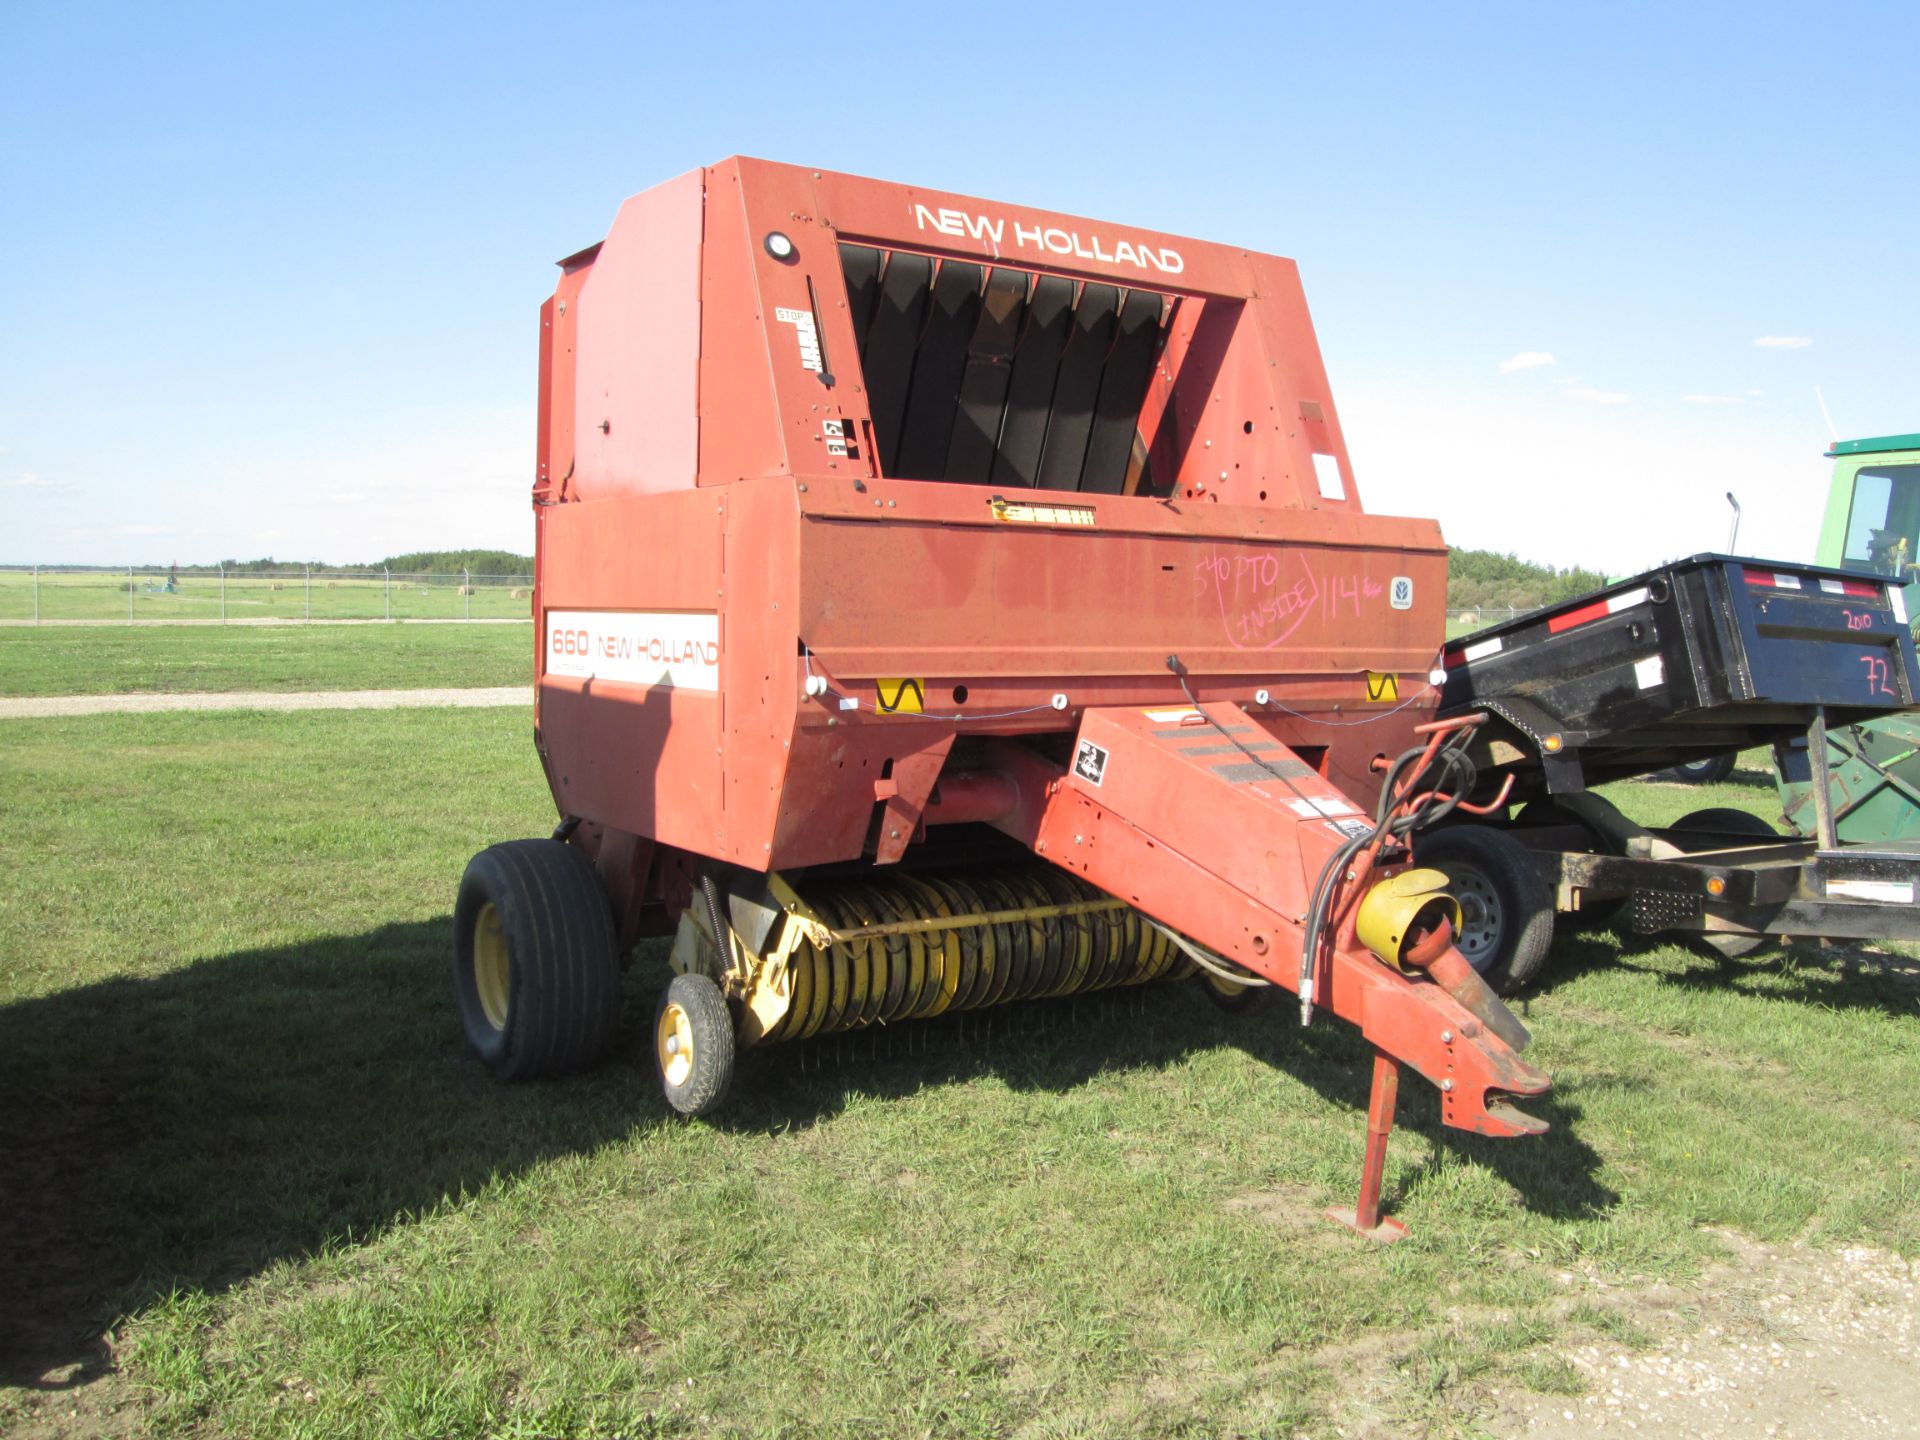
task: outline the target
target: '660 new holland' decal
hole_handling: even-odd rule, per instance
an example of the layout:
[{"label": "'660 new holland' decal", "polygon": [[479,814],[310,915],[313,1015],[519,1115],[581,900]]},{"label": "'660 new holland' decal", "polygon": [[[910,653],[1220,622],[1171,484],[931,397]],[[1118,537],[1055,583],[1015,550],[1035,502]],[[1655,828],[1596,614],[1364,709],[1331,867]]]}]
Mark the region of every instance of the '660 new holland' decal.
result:
[{"label": "'660 new holland' decal", "polygon": [[706,691],[719,689],[719,647],[717,614],[711,612],[551,611],[546,612],[545,669],[551,675]]}]

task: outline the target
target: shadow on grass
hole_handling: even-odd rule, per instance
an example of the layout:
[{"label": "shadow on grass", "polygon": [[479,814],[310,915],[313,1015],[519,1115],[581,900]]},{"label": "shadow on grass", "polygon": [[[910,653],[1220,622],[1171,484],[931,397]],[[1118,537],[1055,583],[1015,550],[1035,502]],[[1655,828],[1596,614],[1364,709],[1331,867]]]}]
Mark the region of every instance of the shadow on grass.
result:
[{"label": "shadow on grass", "polygon": [[[623,1041],[614,1061],[594,1074],[549,1084],[503,1087],[469,1056],[450,1002],[446,919],[228,956],[153,977],[113,979],[0,1009],[0,1189],[7,1211],[0,1252],[0,1383],[48,1389],[81,1386],[112,1368],[102,1328],[179,1290],[219,1290],[285,1260],[371,1235],[557,1155],[583,1153],[669,1121],[644,1040],[665,966],[645,954],[626,984]],[[1364,1136],[1369,1051],[1354,1030],[1331,1019],[1303,1032],[1279,1003],[1224,1017],[1187,984],[1016,1006],[746,1054],[720,1125],[743,1134],[801,1128],[837,1115],[854,1096],[898,1096],[991,1074],[1017,1089],[1067,1091],[1106,1071],[1165,1067],[1227,1042],[1351,1109],[1356,1182]],[[1552,1097],[1528,1105],[1555,1127],[1545,1139],[1486,1143],[1442,1129],[1432,1088],[1409,1076],[1399,1121],[1501,1173],[1533,1209],[1556,1215],[1599,1213],[1617,1198],[1594,1181],[1599,1159],[1573,1132],[1578,1109]]]},{"label": "shadow on grass", "polygon": [[629,1065],[567,1083],[501,1087],[468,1055],[452,1008],[447,956],[450,919],[231,955],[149,978],[115,979],[0,1008],[0,1191],[6,1211],[0,1246],[0,1383],[45,1386],[82,1384],[111,1366],[100,1331],[115,1315],[143,1307],[178,1287],[219,1289],[284,1258],[367,1235],[553,1155],[586,1151],[663,1117],[656,1084]]},{"label": "shadow on grass", "polygon": [[[1905,1017],[1920,1016],[1920,961],[1856,942],[1825,946],[1807,941],[1741,958],[1722,957],[1702,947],[1697,953],[1677,936],[1617,936],[1602,930],[1593,934],[1557,936],[1545,975],[1514,1006],[1524,1016],[1529,996],[1549,993],[1595,969],[1614,966],[1656,978],[1660,983],[1688,990],[1730,993],[1761,1001]],[[1656,948],[1668,954],[1677,946],[1691,961],[1677,970],[1669,959],[1648,963],[1639,957]]]},{"label": "shadow on grass", "polygon": [[[851,1095],[896,1099],[924,1088],[992,1075],[1015,1089],[1065,1091],[1105,1071],[1165,1068],[1197,1052],[1228,1043],[1311,1090],[1339,1101],[1351,1112],[1355,1187],[1364,1149],[1372,1051],[1354,1027],[1327,1017],[1302,1031],[1284,997],[1270,997],[1241,1015],[1224,1015],[1191,984],[1174,983],[982,1011],[745,1054],[721,1126],[748,1132],[804,1127],[837,1115]],[[1529,1210],[1560,1218],[1601,1214],[1618,1201],[1617,1193],[1597,1183],[1600,1157],[1575,1134],[1580,1107],[1553,1093],[1523,1105],[1552,1127],[1544,1137],[1491,1141],[1442,1126],[1437,1091],[1411,1069],[1403,1073],[1396,1129],[1422,1133],[1439,1148],[1483,1164],[1514,1186]]]}]

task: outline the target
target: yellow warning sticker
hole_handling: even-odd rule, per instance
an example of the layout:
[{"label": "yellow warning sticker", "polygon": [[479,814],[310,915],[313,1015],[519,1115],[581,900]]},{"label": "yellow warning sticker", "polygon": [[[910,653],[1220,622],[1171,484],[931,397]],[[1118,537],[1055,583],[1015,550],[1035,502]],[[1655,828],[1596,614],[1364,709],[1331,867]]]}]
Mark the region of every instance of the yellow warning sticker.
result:
[{"label": "yellow warning sticker", "polygon": [[921,678],[907,677],[903,678],[881,678],[876,680],[876,710],[881,714],[900,713],[923,713],[925,699],[924,682]]},{"label": "yellow warning sticker", "polygon": [[1366,675],[1367,695],[1369,702],[1389,703],[1398,701],[1397,675],[1393,673],[1383,673],[1368,671]]}]

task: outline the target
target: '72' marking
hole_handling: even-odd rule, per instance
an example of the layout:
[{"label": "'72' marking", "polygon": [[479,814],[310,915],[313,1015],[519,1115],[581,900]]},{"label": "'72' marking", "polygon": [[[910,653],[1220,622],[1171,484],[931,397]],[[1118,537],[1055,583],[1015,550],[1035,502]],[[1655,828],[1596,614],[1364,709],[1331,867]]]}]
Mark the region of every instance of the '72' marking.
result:
[{"label": "'72' marking", "polygon": [[1861,663],[1867,667],[1868,692],[1878,695],[1882,694],[1898,698],[1898,693],[1890,684],[1890,667],[1886,658],[1870,655],[1858,656]]}]

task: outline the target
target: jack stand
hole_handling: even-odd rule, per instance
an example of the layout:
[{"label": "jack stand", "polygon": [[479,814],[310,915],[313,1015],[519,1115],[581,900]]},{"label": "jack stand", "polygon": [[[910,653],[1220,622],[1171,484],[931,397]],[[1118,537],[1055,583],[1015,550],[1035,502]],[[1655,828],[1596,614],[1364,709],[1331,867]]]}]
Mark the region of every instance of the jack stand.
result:
[{"label": "jack stand", "polygon": [[1375,1051],[1368,1122],[1368,1137],[1359,1196],[1355,1208],[1331,1207],[1325,1213],[1331,1219],[1365,1237],[1386,1244],[1405,1237],[1407,1228],[1398,1220],[1380,1215],[1380,1197],[1388,1140],[1391,1133],[1397,1102],[1399,1067],[1396,1061],[1383,1052]]}]

